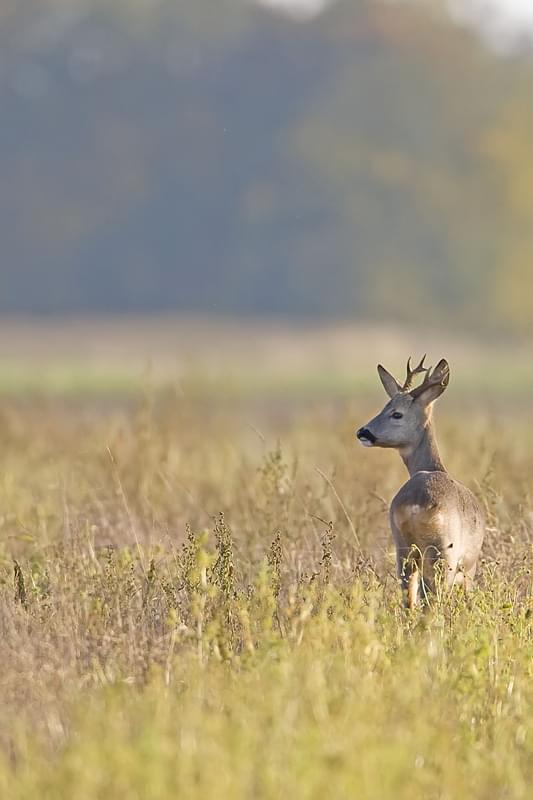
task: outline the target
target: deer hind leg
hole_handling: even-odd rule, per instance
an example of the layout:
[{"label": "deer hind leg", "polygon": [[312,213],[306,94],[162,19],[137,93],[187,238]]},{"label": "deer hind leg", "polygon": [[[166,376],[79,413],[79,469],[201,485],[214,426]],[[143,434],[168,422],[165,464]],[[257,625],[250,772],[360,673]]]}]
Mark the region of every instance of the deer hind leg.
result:
[{"label": "deer hind leg", "polygon": [[429,599],[429,594],[435,594],[444,583],[448,581],[446,570],[446,565],[437,546],[433,545],[427,546],[422,554],[422,572],[421,581],[423,594],[426,601]]},{"label": "deer hind leg", "polygon": [[474,579],[476,571],[476,565],[475,565],[469,569],[464,569],[461,563],[456,568],[450,586],[453,588],[458,586],[466,593],[470,592],[474,586]]},{"label": "deer hind leg", "polygon": [[446,569],[447,565],[442,558],[439,549],[432,545],[422,551],[414,545],[409,549],[399,548],[397,552],[398,566],[398,575],[405,593],[406,606],[411,609],[420,604],[428,605],[430,601],[430,596],[437,591],[439,586],[449,584],[449,578]]},{"label": "deer hind leg", "polygon": [[464,573],[464,589],[467,593],[473,590],[474,586],[474,579],[476,571],[476,567],[474,567],[473,570],[468,571]]},{"label": "deer hind leg", "polygon": [[412,548],[397,547],[397,574],[404,591],[405,601],[405,606],[411,610],[418,605],[420,599],[421,575],[418,552]]},{"label": "deer hind leg", "polygon": [[420,572],[417,564],[415,564],[410,573],[407,584],[407,606],[411,611],[418,605],[420,590]]}]

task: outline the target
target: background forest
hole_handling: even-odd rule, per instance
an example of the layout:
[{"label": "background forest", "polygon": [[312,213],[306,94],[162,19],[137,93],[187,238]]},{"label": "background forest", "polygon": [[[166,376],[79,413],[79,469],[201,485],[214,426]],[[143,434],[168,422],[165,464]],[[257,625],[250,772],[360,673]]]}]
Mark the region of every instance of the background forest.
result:
[{"label": "background forest", "polygon": [[533,57],[526,47],[505,54],[490,47],[476,31],[453,22],[440,3],[338,2],[306,22],[237,0],[135,2],[118,0],[13,0],[0,6],[0,179],[0,238],[2,245],[0,312],[156,311],[165,310],[257,314],[278,313],[337,319],[385,318],[461,326],[490,331],[533,333],[530,297],[533,290],[533,160],[529,157],[533,136]]}]

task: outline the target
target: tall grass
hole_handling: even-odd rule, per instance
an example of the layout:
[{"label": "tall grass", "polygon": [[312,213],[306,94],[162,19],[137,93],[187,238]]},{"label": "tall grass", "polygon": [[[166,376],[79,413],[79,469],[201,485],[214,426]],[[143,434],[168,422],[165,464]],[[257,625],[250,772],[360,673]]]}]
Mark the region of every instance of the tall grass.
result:
[{"label": "tall grass", "polygon": [[121,411],[84,406],[4,401],[0,419],[0,797],[86,800],[204,798],[529,798],[533,781],[533,604],[530,572],[533,562],[532,435],[530,416],[455,412],[439,420],[442,444],[452,471],[473,487],[485,506],[489,530],[477,587],[470,595],[434,596],[427,611],[406,612],[394,575],[386,506],[405,475],[396,454],[363,451],[354,443],[353,430],[372,409],[341,406],[291,414],[244,405],[228,410],[214,398],[188,402],[169,394]]}]

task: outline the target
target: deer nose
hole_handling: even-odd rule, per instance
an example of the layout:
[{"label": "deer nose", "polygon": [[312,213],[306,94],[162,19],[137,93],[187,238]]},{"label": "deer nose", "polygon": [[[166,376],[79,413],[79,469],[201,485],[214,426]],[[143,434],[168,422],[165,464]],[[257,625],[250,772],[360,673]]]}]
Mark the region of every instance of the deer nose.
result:
[{"label": "deer nose", "polygon": [[356,437],[361,441],[367,441],[373,444],[376,442],[376,438],[374,434],[372,434],[367,428],[363,427],[357,431]]}]

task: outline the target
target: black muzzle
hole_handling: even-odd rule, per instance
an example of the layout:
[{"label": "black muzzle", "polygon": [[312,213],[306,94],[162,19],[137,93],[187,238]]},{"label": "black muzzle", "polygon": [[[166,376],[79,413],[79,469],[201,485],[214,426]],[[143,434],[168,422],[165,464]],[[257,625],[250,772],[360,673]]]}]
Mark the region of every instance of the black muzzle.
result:
[{"label": "black muzzle", "polygon": [[368,429],[363,427],[364,428],[359,429],[356,435],[359,440],[362,441],[366,440],[373,444],[376,442],[376,437]]}]

